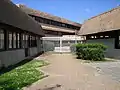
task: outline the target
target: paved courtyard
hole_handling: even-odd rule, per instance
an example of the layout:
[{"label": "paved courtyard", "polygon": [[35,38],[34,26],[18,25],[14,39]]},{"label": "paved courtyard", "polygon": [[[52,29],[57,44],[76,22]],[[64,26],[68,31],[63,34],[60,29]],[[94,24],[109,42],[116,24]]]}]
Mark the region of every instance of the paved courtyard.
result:
[{"label": "paved courtyard", "polygon": [[93,66],[91,67],[96,68],[99,72],[99,74],[107,75],[108,76],[112,79],[116,80],[116,81],[120,82],[120,61],[118,62],[106,62],[102,63],[104,62],[100,63],[90,63],[87,65]]},{"label": "paved courtyard", "polygon": [[[46,59],[50,64],[50,65],[43,67],[42,70],[43,71],[50,76],[41,80],[37,82],[32,85],[25,88],[23,89],[26,90],[120,90],[120,82],[119,84],[120,76],[120,63],[118,62],[113,62],[95,63],[80,63],[80,61],[76,59],[75,60],[75,56],[71,54],[50,54],[45,56],[41,59]],[[112,78],[114,77],[117,77],[117,79]],[[110,76],[110,74],[113,74],[113,76]]]}]

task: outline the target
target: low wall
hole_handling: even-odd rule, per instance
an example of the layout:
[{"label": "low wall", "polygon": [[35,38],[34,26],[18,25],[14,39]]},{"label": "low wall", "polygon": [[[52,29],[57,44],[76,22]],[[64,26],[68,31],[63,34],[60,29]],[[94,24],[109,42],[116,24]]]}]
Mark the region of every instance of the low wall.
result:
[{"label": "low wall", "polygon": [[54,48],[54,52],[71,52],[70,47],[71,46],[65,46],[63,47],[56,47]]},{"label": "low wall", "polygon": [[23,60],[24,59],[25,59],[24,49],[18,49],[20,50],[16,50],[6,51],[0,52],[0,56],[1,66],[4,65],[6,67],[10,65],[13,65]]},{"label": "low wall", "polygon": [[89,40],[85,41],[88,43],[101,43],[105,45],[107,45],[108,48],[106,52],[106,57],[115,58],[116,59],[120,59],[120,49],[115,49],[114,43],[115,45],[114,38],[110,39],[103,39]]}]

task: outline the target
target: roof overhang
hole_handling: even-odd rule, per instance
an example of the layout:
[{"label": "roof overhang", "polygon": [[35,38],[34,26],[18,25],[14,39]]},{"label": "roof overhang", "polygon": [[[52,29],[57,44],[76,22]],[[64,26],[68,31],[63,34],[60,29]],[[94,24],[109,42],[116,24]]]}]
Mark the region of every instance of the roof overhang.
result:
[{"label": "roof overhang", "polygon": [[79,27],[81,27],[81,25],[82,24],[78,23],[68,20],[67,19],[56,16],[43,12],[29,8],[26,6],[21,4],[17,4],[18,7],[22,9],[22,10],[28,14],[40,17],[44,18],[49,19],[60,22],[72,25]]},{"label": "roof overhang", "polygon": [[116,7],[118,8],[113,8],[112,10],[108,11],[97,16],[91,18],[85,21],[81,28],[79,32],[79,35],[84,35],[93,34],[107,32],[111,31],[120,30],[120,19],[119,21],[120,17],[120,7]]},{"label": "roof overhang", "polygon": [[61,28],[56,27],[47,25],[41,24],[42,28],[42,29],[47,30],[55,31],[62,32],[71,33],[75,33],[75,30],[73,30]]},{"label": "roof overhang", "polygon": [[10,25],[14,27],[19,28],[23,30],[28,31],[41,36],[44,36],[44,34],[40,25],[41,24],[39,24],[24,12],[18,7],[9,0],[0,0],[0,13],[1,11],[0,16],[0,22],[5,24]]}]

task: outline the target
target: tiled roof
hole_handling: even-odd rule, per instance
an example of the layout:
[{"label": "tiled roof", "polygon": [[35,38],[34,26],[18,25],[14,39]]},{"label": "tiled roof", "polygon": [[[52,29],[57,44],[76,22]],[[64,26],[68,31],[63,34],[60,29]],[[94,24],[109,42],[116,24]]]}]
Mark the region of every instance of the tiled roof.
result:
[{"label": "tiled roof", "polygon": [[44,34],[40,25],[34,20],[19,8],[9,0],[0,0],[0,13],[1,11],[0,16],[0,23],[2,23],[10,25],[21,29],[24,30],[34,33],[39,35],[44,36]]},{"label": "tiled roof", "polygon": [[109,31],[116,30],[120,29],[120,19],[119,21],[120,17],[120,7],[115,7],[117,8],[113,8],[113,9],[98,15],[98,16],[93,17],[85,21],[82,26],[79,32],[79,35],[84,35],[96,33]]},{"label": "tiled roof", "polygon": [[56,21],[59,21],[60,22],[69,24],[74,25],[80,27],[81,27],[81,24],[74,22],[71,21],[60,17],[56,16],[43,12],[29,8],[26,6],[21,4],[17,4],[18,8],[19,7],[28,14],[29,14],[41,17],[49,19]]}]

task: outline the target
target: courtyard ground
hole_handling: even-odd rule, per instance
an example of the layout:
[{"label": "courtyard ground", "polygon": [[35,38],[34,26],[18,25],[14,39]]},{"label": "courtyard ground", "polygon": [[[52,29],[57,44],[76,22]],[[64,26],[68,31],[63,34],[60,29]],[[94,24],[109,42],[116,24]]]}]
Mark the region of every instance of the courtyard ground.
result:
[{"label": "courtyard ground", "polygon": [[[93,63],[81,63],[80,60],[77,60],[74,55],[70,54],[49,54],[47,55],[38,57],[46,60],[51,64],[42,68],[42,71],[49,75],[48,77],[35,83],[28,87],[25,87],[24,90],[120,90],[120,83],[119,83],[120,77],[120,63],[118,62],[111,62]],[[111,75],[109,74],[113,74],[113,73],[118,75],[109,76]],[[115,79],[112,77],[119,77],[119,78]],[[116,69],[115,67],[116,64]],[[111,67],[114,66],[113,68]],[[119,73],[117,73],[118,71]]]}]

